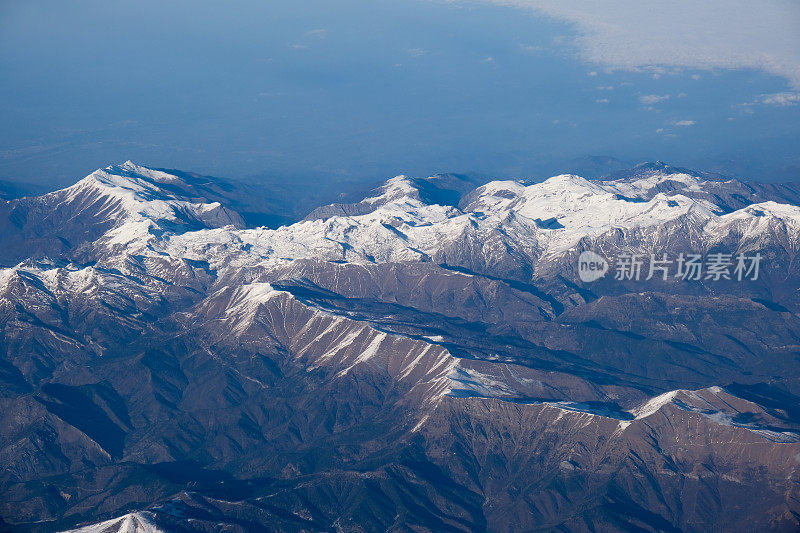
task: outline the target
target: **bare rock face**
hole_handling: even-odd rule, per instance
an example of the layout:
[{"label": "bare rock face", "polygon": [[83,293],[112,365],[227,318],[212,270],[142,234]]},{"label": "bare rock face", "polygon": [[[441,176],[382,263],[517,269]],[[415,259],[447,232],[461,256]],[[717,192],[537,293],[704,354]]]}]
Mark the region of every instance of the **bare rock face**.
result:
[{"label": "bare rock face", "polygon": [[[457,175],[393,179],[358,203],[323,206],[299,222],[274,229],[245,226],[229,186],[175,171],[152,170],[129,162],[97,171],[71,188],[5,203],[0,210],[0,440],[0,530],[112,532],[199,531],[794,531],[800,528],[800,275],[796,259],[800,244],[800,195],[797,187],[747,184],[654,163],[596,182],[565,174],[535,185],[509,181],[481,184]],[[580,281],[577,258],[586,250],[607,258],[717,253],[763,257],[758,276],[687,279],[646,275],[617,279],[614,270],[595,282]]]}]

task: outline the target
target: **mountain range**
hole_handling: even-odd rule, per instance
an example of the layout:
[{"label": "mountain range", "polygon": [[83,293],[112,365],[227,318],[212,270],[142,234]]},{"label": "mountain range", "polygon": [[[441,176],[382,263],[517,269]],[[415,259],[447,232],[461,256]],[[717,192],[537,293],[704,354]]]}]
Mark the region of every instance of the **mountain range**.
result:
[{"label": "mountain range", "polygon": [[[73,186],[36,197],[0,201],[0,531],[798,531],[800,518],[800,185],[751,183],[653,162],[594,181],[566,173],[540,182],[478,180],[456,174],[392,178],[360,200],[317,207],[301,218],[264,226],[279,198],[260,206],[234,184],[171,170],[148,168],[129,162],[96,171]],[[762,259],[757,273],[693,279],[647,274],[647,260],[692,256]],[[581,281],[578,258],[586,251],[608,259],[609,273],[594,282]],[[643,276],[615,276],[614,261],[623,256],[644,258]]]}]

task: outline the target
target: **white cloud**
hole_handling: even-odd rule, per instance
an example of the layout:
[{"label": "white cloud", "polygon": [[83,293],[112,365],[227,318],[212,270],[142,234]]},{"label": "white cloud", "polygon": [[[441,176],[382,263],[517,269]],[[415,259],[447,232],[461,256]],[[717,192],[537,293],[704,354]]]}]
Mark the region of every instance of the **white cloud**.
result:
[{"label": "white cloud", "polygon": [[649,95],[644,95],[639,97],[639,102],[643,104],[650,105],[664,101],[670,98],[670,94],[662,95],[651,94]]},{"label": "white cloud", "polygon": [[800,4],[795,0],[706,0],[700,2],[694,0],[647,1],[637,0],[482,0],[485,2],[530,9],[553,18],[573,23],[578,31],[577,44],[585,61],[614,69],[636,70],[655,66],[700,69],[756,69],[785,78],[796,88],[800,88]]},{"label": "white cloud", "polygon": [[329,30],[322,28],[318,29],[311,30],[305,33],[306,36],[323,38],[327,36],[327,31]]},{"label": "white cloud", "polygon": [[419,57],[427,54],[428,52],[427,50],[420,48],[414,48],[406,50],[408,54],[414,57]]},{"label": "white cloud", "polygon": [[783,93],[767,94],[761,96],[761,103],[772,105],[786,106],[800,104],[800,93],[794,92],[781,92]]},{"label": "white cloud", "polygon": [[541,46],[537,46],[524,44],[520,44],[520,48],[523,52],[530,53],[536,53],[541,52],[545,50],[545,48]]},{"label": "white cloud", "polygon": [[611,101],[607,98],[603,98],[602,99],[598,99],[597,98],[596,103],[608,103]]},{"label": "white cloud", "polygon": [[688,127],[692,126],[696,124],[696,122],[692,120],[682,120],[674,123],[675,126],[684,127]]}]

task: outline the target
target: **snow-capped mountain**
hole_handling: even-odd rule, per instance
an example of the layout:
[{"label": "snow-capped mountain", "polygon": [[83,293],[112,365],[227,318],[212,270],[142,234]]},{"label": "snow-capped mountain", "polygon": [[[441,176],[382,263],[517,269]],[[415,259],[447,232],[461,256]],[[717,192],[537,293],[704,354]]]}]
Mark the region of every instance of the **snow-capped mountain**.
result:
[{"label": "snow-capped mountain", "polygon": [[[322,206],[295,222],[275,228],[254,227],[236,212],[232,194],[208,179],[126,163],[94,172],[70,188],[1,205],[0,326],[2,330],[0,437],[0,516],[11,529],[62,530],[91,522],[95,530],[282,530],[510,530],[510,522],[524,529],[599,530],[793,530],[800,514],[800,366],[800,272],[796,259],[800,241],[800,189],[791,185],[750,184],[654,164],[599,181],[563,174],[538,183],[507,181],[479,183],[457,175],[391,178],[358,203]],[[757,275],[749,278],[605,277],[590,284],[578,275],[578,256],[586,250],[608,258],[723,254],[764,258]]]},{"label": "snow-capped mountain", "polygon": [[164,531],[153,524],[145,513],[131,513],[119,518],[106,521],[96,524],[72,530],[66,533],[161,533]]}]

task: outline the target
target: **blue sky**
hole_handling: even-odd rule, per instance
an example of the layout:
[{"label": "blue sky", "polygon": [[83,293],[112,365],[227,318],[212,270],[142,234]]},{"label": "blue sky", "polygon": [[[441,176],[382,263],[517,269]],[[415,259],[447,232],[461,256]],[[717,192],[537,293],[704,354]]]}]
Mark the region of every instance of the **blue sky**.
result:
[{"label": "blue sky", "polygon": [[598,11],[592,2],[531,0],[471,2],[391,0],[323,2],[141,0],[136,2],[0,0],[0,179],[45,184],[69,184],[94,169],[124,160],[235,178],[269,176],[273,179],[356,179],[455,171],[503,177],[538,177],[581,168],[581,158],[590,155],[610,156],[631,163],[658,159],[676,164],[764,180],[800,179],[800,36],[800,3],[771,0],[750,8],[742,2],[673,3],[673,9],[641,8],[642,2],[609,1]]}]

